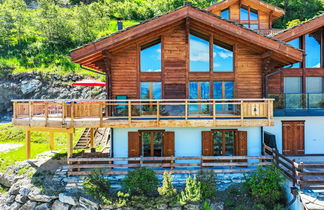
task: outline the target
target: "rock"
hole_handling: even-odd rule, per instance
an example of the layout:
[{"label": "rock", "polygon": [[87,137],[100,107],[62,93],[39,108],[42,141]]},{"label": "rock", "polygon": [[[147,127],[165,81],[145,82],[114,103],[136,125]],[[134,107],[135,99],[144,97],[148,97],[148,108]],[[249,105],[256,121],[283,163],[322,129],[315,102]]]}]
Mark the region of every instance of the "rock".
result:
[{"label": "rock", "polygon": [[15,201],[22,204],[26,203],[26,202],[28,199],[28,197],[20,194],[18,194],[15,199]]},{"label": "rock", "polygon": [[21,92],[24,94],[29,94],[33,92],[40,87],[41,87],[42,83],[41,81],[34,79],[27,81],[26,80],[22,81],[21,85],[20,89],[21,87]]},{"label": "rock", "polygon": [[15,202],[15,197],[17,196],[13,195],[9,195],[9,196],[6,201],[6,204],[9,205],[10,205]]},{"label": "rock", "polygon": [[22,187],[19,191],[19,194],[23,196],[28,196],[28,194],[29,194],[31,190],[28,188],[23,187],[23,189]]},{"label": "rock", "polygon": [[93,201],[90,200],[84,197],[80,197],[79,200],[80,205],[87,209],[88,210],[97,210],[99,208],[98,204]]},{"label": "rock", "polygon": [[172,206],[174,207],[169,207],[168,210],[182,210],[182,207],[180,206]]},{"label": "rock", "polygon": [[[17,183],[18,180],[24,178],[21,176],[17,176],[13,174],[7,174],[9,173],[4,174],[0,173],[0,184],[6,187],[10,187],[10,188],[16,183]],[[18,195],[18,192],[17,193]]]},{"label": "rock", "polygon": [[48,203],[52,201],[52,198],[50,196],[38,194],[34,194],[34,192],[30,193],[29,192],[28,198],[33,201]]},{"label": "rock", "polygon": [[59,199],[62,203],[66,203],[70,205],[75,206],[79,203],[78,202],[77,198],[76,198],[72,195],[65,193],[60,193],[59,195]]},{"label": "rock", "polygon": [[36,207],[37,203],[33,201],[30,200],[26,202],[19,210],[32,210]]},{"label": "rock", "polygon": [[223,202],[219,202],[217,203],[213,203],[210,205],[212,208],[212,210],[223,210],[224,208],[224,203]]},{"label": "rock", "polygon": [[188,204],[184,206],[185,209],[190,210],[200,210],[200,208],[199,204]]},{"label": "rock", "polygon": [[74,206],[70,209],[73,210],[85,210],[87,209],[81,206]]},{"label": "rock", "polygon": [[70,206],[68,204],[64,203],[60,202],[62,201],[56,200],[53,204],[51,210],[69,210]]},{"label": "rock", "polygon": [[168,205],[166,204],[160,204],[155,208],[161,210],[167,209]]},{"label": "rock", "polygon": [[36,206],[34,210],[50,210],[51,208],[49,207],[51,207],[49,203],[43,203],[41,204],[37,206]]},{"label": "rock", "polygon": [[22,205],[22,204],[15,202],[14,203],[10,205],[9,209],[12,210],[18,210]]}]

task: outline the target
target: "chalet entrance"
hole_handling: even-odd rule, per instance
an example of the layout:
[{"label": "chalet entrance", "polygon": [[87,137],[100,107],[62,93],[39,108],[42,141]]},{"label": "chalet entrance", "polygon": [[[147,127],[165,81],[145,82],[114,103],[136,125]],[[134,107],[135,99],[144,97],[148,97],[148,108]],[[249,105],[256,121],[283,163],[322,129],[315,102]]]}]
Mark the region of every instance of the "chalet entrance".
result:
[{"label": "chalet entrance", "polygon": [[282,121],[282,136],[283,154],[288,155],[303,155],[304,153],[304,130],[305,124],[304,126],[305,121]]}]

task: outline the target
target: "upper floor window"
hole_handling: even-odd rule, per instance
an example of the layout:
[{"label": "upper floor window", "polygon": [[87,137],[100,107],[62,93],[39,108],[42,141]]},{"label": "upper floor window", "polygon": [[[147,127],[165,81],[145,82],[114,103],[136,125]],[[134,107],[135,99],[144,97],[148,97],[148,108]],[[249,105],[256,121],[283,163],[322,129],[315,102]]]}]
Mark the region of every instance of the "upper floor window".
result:
[{"label": "upper floor window", "polygon": [[258,20],[258,11],[254,9],[250,8],[250,20]]},{"label": "upper floor window", "polygon": [[249,20],[249,12],[248,7],[242,6],[240,9],[240,20]]},{"label": "upper floor window", "polygon": [[[301,48],[301,38],[297,38],[295,39],[294,39],[288,42],[288,44],[289,44],[294,47],[297,48]],[[292,68],[298,68],[300,67],[300,63],[296,63],[292,65]]]},{"label": "upper floor window", "polygon": [[305,49],[306,53],[305,66],[307,68],[320,68],[321,66],[321,44],[322,34],[322,30],[318,30],[318,31],[305,35]]},{"label": "upper floor window", "polygon": [[258,20],[259,19],[258,15],[258,11],[247,6],[242,5],[240,9],[240,22],[245,26],[254,30],[258,30],[259,29],[259,25]]},{"label": "upper floor window", "polygon": [[207,72],[208,72],[210,67],[209,54],[209,43],[208,39],[201,38],[197,36],[190,34],[190,71]]},{"label": "upper floor window", "polygon": [[161,99],[161,82],[141,82],[140,90],[141,94],[141,99]]},{"label": "upper floor window", "polygon": [[144,44],[141,48],[140,57],[140,71],[143,72],[161,72],[161,44],[160,40],[158,40],[145,45]]},{"label": "upper floor window", "polygon": [[224,9],[226,10],[222,10],[221,13],[221,17],[228,20],[230,19],[230,14],[229,9]]},{"label": "upper floor window", "polygon": [[213,48],[213,71],[233,71],[234,67],[233,69],[233,46],[217,41],[214,41]]}]

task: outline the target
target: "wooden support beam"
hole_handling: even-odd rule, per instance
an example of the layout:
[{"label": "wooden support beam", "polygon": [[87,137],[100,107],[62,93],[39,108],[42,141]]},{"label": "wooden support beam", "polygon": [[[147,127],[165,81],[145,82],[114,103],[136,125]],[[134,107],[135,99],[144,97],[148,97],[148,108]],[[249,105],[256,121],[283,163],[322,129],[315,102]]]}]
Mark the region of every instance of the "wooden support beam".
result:
[{"label": "wooden support beam", "polygon": [[52,132],[68,133],[74,133],[75,129],[73,128],[57,128],[41,127],[25,127],[26,130],[31,131],[37,131]]},{"label": "wooden support beam", "polygon": [[73,135],[72,133],[68,133],[67,136],[67,156],[68,158],[72,157],[73,151],[72,144],[73,146]]},{"label": "wooden support beam", "polygon": [[30,158],[31,154],[30,156],[31,144],[30,135],[30,131],[26,129],[25,132],[26,148],[26,159],[30,159]]},{"label": "wooden support beam", "polygon": [[54,132],[50,132],[50,139],[49,141],[50,145],[50,149],[52,153],[54,149]]},{"label": "wooden support beam", "polygon": [[94,128],[90,128],[90,148],[94,148]]}]

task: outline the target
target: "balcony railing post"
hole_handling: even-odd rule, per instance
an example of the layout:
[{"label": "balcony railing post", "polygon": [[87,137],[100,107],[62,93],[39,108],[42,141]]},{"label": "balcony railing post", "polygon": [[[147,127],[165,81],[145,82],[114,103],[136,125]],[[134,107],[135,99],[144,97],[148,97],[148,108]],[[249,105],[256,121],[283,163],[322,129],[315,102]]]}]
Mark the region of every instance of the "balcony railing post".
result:
[{"label": "balcony railing post", "polygon": [[187,124],[188,116],[188,101],[186,98],[185,103],[185,120]]},{"label": "balcony railing post", "polygon": [[74,103],[72,100],[71,105],[71,126],[75,125],[74,124],[74,110],[75,112],[74,107]]},{"label": "balcony railing post", "polygon": [[17,117],[17,109],[16,111],[17,107],[17,102],[13,102],[13,118],[16,119]]},{"label": "balcony railing post", "polygon": [[161,102],[157,101],[157,126],[161,125],[160,124],[160,103]]},{"label": "balcony railing post", "polygon": [[45,111],[44,109],[45,113],[45,127],[47,127],[49,113],[48,112],[48,102],[45,102]]},{"label": "balcony railing post", "polygon": [[243,100],[240,101],[241,111],[241,124],[243,127],[244,117],[244,110],[243,106],[244,108],[243,101]]},{"label": "balcony railing post", "polygon": [[213,109],[213,125],[216,126],[216,107],[215,100],[213,100],[213,105],[212,103]]},{"label": "balcony railing post", "polygon": [[131,123],[131,117],[132,119],[131,114],[132,116],[131,111],[131,101],[128,101],[128,120],[130,125]]},{"label": "balcony railing post", "polygon": [[100,127],[102,127],[103,121],[103,112],[102,114],[103,104],[105,102],[100,102],[99,104],[99,108],[100,122]]}]

